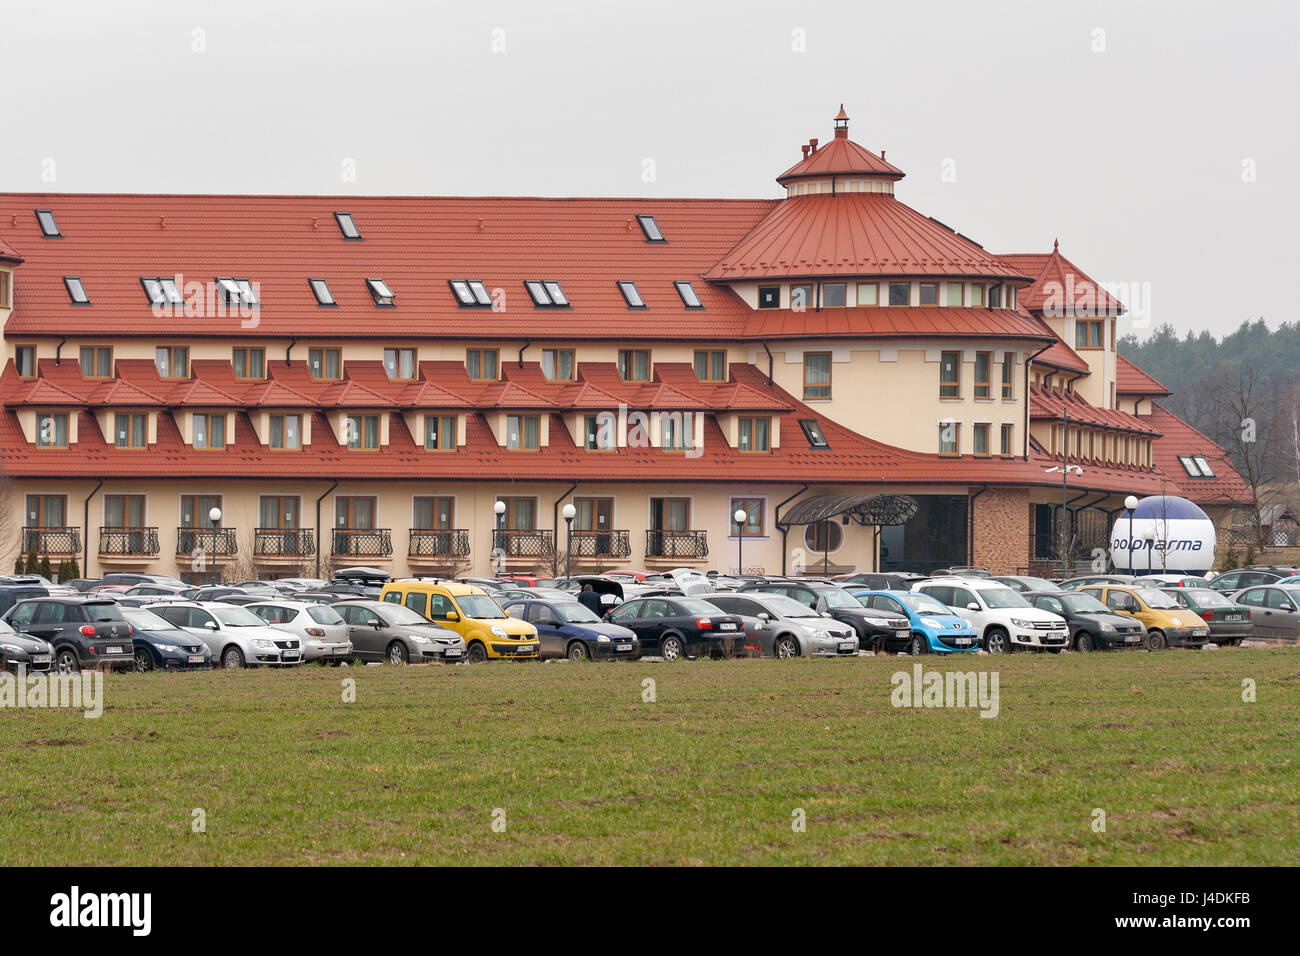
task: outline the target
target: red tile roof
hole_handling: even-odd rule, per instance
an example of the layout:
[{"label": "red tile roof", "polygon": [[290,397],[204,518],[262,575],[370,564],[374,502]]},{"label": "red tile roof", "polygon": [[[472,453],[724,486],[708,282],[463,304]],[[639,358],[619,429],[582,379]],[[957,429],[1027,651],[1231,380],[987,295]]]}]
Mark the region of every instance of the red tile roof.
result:
[{"label": "red tile roof", "polygon": [[0,238],[0,261],[4,261],[17,264],[22,263],[24,260],[18,252],[2,238]]},{"label": "red tile roof", "polygon": [[1032,339],[1046,342],[1054,340],[1054,333],[1039,321],[1011,310],[945,307],[864,307],[798,311],[785,309],[757,310],[751,313],[744,329],[744,336],[754,338],[802,337],[818,335],[877,338],[900,337],[922,338],[991,337]]},{"label": "red tile roof", "polygon": [[1034,279],[1031,285],[1018,291],[1018,306],[1033,313],[1064,314],[1067,309],[1080,314],[1119,315],[1123,310],[1123,305],[1096,282],[1061,254],[1058,244],[1054,243],[1053,252],[1046,254],[1005,254],[1000,257],[1011,268]]},{"label": "red tile roof", "polygon": [[[1252,498],[1249,487],[1237,471],[1223,448],[1157,403],[1152,403],[1152,414],[1141,418],[1149,418],[1152,426],[1163,436],[1153,444],[1153,460],[1167,483],[1166,488],[1199,504],[1248,504]],[[1215,474],[1215,478],[1194,478],[1189,476],[1179,460],[1179,455],[1204,455]]]},{"label": "red tile roof", "polygon": [[1118,355],[1117,359],[1116,392],[1121,395],[1166,396],[1172,394],[1170,390],[1122,355]]},{"label": "red tile roof", "polygon": [[1053,333],[1054,343],[1045,351],[1033,358],[1034,363],[1077,372],[1090,373],[1090,369],[1087,363],[1070,347]]},{"label": "red tile roof", "polygon": [[1033,420],[1060,421],[1067,408],[1071,424],[1086,424],[1105,429],[1152,436],[1158,435],[1159,431],[1144,417],[1135,416],[1118,410],[1099,408],[1093,405],[1076,392],[1067,393],[1057,388],[1044,389],[1036,385],[1030,385],[1030,413]]},{"label": "red tile roof", "polygon": [[837,175],[875,176],[896,180],[905,177],[903,171],[887,162],[880,156],[847,139],[847,128],[836,129],[832,142],[819,147],[776,178],[783,185],[801,178],[821,178]]}]

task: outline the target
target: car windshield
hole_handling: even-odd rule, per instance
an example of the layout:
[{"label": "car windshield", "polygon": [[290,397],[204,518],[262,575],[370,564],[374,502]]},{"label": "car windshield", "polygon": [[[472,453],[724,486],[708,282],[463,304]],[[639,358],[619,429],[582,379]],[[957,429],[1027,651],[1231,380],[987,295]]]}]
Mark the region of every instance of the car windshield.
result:
[{"label": "car windshield", "polygon": [[860,603],[844,590],[828,589],[815,592],[825,599],[827,608],[853,608],[860,607]]},{"label": "car windshield", "polygon": [[1138,588],[1133,591],[1149,609],[1180,609],[1181,605],[1159,589],[1153,588]]},{"label": "car windshield", "polygon": [[210,606],[208,610],[218,621],[227,626],[234,627],[256,626],[261,627],[266,625],[265,621],[245,608],[237,606],[226,606],[222,607]]},{"label": "car windshield", "polygon": [[433,626],[431,622],[418,613],[402,605],[387,605],[380,611],[373,611],[376,615],[386,618],[391,625],[404,627],[413,626]]},{"label": "car windshield", "polygon": [[1088,594],[1066,592],[1059,595],[1055,595],[1068,611],[1075,614],[1092,613],[1109,613],[1110,609],[1095,597]]},{"label": "car windshield", "polygon": [[457,595],[455,601],[460,607],[465,616],[472,619],[494,619],[508,617],[493,598],[486,595]]},{"label": "car windshield", "polygon": [[311,619],[317,623],[325,625],[338,625],[344,623],[343,618],[331,606],[325,605],[315,605],[306,609],[306,612]]},{"label": "car windshield", "polygon": [[917,613],[937,614],[948,616],[952,613],[950,609],[929,595],[918,592],[913,592],[908,594],[893,596],[899,601]]},{"label": "car windshield", "polygon": [[706,601],[697,599],[679,599],[675,603],[688,614],[699,614],[703,615],[723,613],[718,607]]},{"label": "car windshield", "polygon": [[122,612],[125,619],[136,628],[149,631],[162,631],[181,630],[177,626],[151,611],[140,608],[124,608]]},{"label": "car windshield", "polygon": [[112,621],[125,621],[121,609],[116,603],[106,601],[100,602],[88,603],[84,606],[90,620],[99,622]]},{"label": "car windshield", "polygon": [[983,599],[986,605],[991,608],[1019,608],[1032,606],[1019,593],[1008,587],[1000,587],[998,588],[983,588],[977,589],[979,594]]},{"label": "car windshield", "polygon": [[1219,592],[1205,588],[1188,589],[1186,593],[1190,600],[1200,607],[1208,608],[1219,607],[1233,607],[1233,602]]},{"label": "car windshield", "polygon": [[557,603],[553,607],[556,613],[565,621],[569,623],[586,623],[599,622],[601,618],[584,605],[577,603]]}]

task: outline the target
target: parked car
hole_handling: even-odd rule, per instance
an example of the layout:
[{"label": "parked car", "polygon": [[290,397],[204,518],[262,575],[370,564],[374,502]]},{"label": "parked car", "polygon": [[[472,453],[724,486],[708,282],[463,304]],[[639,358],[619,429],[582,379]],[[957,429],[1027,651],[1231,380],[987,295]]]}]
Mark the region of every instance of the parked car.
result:
[{"label": "parked car", "polygon": [[726,614],[718,607],[698,598],[633,598],[605,614],[607,620],[631,629],[640,638],[640,656],[660,656],[667,660],[705,656],[731,656],[742,651],[745,643],[744,623],[739,616]]},{"label": "parked car", "polygon": [[351,653],[352,647],[344,620],[333,606],[282,600],[257,602],[244,605],[249,611],[273,627],[294,635],[301,641],[303,662],[320,661],[346,661]]},{"label": "parked car", "polygon": [[992,574],[987,568],[971,566],[955,566],[950,568],[941,569],[934,572],[934,576],[940,576],[949,575],[969,577],[988,577]]},{"label": "parked car", "polygon": [[566,595],[562,600],[516,600],[506,604],[506,609],[511,616],[525,620],[535,627],[540,641],[540,657],[545,658],[567,658],[571,660],[597,659],[610,660],[620,659],[635,660],[640,654],[640,642],[634,630],[604,620],[586,607]]},{"label": "parked car", "polygon": [[851,591],[862,589],[874,591],[908,591],[913,583],[919,580],[923,580],[926,576],[909,572],[859,572],[845,575],[838,575],[832,578],[833,582]]},{"label": "parked car", "polygon": [[102,583],[101,579],[76,578],[61,582],[66,586],[80,593],[84,593],[94,586]]},{"label": "parked car", "polygon": [[503,605],[521,600],[572,601],[576,599],[574,593],[556,588],[535,586],[522,588],[507,588],[491,593],[495,600]]},{"label": "parked car", "polygon": [[1180,604],[1198,615],[1207,623],[1210,633],[1210,640],[1217,645],[1232,646],[1253,636],[1251,608],[1236,602],[1222,592],[1205,587],[1161,588]]},{"label": "parked car", "polygon": [[1081,652],[1108,649],[1139,649],[1145,646],[1147,637],[1143,624],[1130,617],[1112,612],[1093,595],[1085,592],[1055,590],[1057,591],[1027,592],[1023,594],[1035,607],[1057,614],[1065,619],[1070,629],[1070,646]]},{"label": "parked car", "polygon": [[1293,585],[1269,585],[1248,588],[1231,595],[1236,604],[1246,606],[1249,610],[1252,628],[1251,639],[1281,642],[1291,644],[1297,643],[1300,632],[1300,587]]},{"label": "parked car", "polygon": [[1209,582],[1209,588],[1224,592],[1234,592],[1249,587],[1271,584],[1290,577],[1297,573],[1296,569],[1288,567],[1270,567],[1253,566],[1251,567],[1227,571],[1217,576]]},{"label": "parked car", "polygon": [[27,600],[33,598],[50,596],[48,590],[41,585],[29,583],[2,583],[0,587],[0,616],[20,601]]},{"label": "parked car", "polygon": [[29,673],[50,671],[54,657],[54,647],[44,639],[15,631],[8,623],[0,619],[0,669],[16,672],[20,667]]},{"label": "parked car", "polygon": [[132,636],[134,671],[143,673],[156,669],[183,670],[210,668],[213,662],[212,651],[203,640],[144,607],[122,607],[122,615],[134,629]]},{"label": "parked car", "polygon": [[129,572],[112,572],[104,574],[97,584],[110,585],[122,585],[129,588],[135,585],[147,583],[164,583],[185,586],[181,580],[172,576]]},{"label": "parked car", "polygon": [[133,585],[121,593],[125,596],[134,597],[153,597],[187,595],[197,590],[184,584],[150,583]]},{"label": "parked car", "polygon": [[983,648],[993,654],[1013,651],[1017,649],[1059,651],[1067,647],[1069,640],[1068,626],[1063,617],[1034,607],[1016,591],[998,582],[973,578],[944,579],[940,578],[914,584],[913,590],[928,594],[969,621],[980,636]]},{"label": "parked car", "polygon": [[756,637],[763,655],[779,658],[826,656],[852,656],[857,654],[860,646],[858,637],[851,626],[838,622],[798,601],[784,595],[755,592],[736,592],[706,594],[701,598],[726,613],[759,620],[757,626],[747,630],[747,637]]},{"label": "parked car", "polygon": [[347,635],[353,646],[353,655],[363,661],[387,661],[391,664],[444,662],[453,663],[465,659],[465,642],[458,633],[429,620],[425,616],[402,605],[379,601],[357,600],[341,602],[333,605],[348,627]]},{"label": "parked car", "polygon": [[934,598],[924,593],[892,589],[856,591],[849,592],[865,606],[884,613],[895,613],[903,616],[909,621],[909,632],[905,639],[901,634],[885,641],[877,646],[877,652],[905,650],[913,656],[923,653],[945,653],[973,651],[981,646],[980,636],[970,622]]},{"label": "parked car", "polygon": [[1041,577],[1017,575],[993,576],[991,580],[1005,584],[1013,589],[1022,593],[1031,592],[1045,592],[1062,590],[1061,586]]},{"label": "parked car", "polygon": [[278,667],[299,665],[302,660],[301,642],[293,635],[274,629],[245,608],[218,603],[201,604],[196,602],[169,602],[164,604],[149,605],[147,609],[203,640],[220,666],[230,669],[263,665]]},{"label": "parked car", "polygon": [[511,618],[491,596],[477,586],[448,581],[417,580],[392,582],[384,586],[380,600],[402,605],[459,634],[465,640],[467,661],[478,662],[494,659],[537,659],[541,650],[536,630],[530,623]]},{"label": "parked car", "polygon": [[1141,578],[1132,575],[1112,574],[1094,574],[1071,578],[1061,581],[1058,586],[1062,590],[1078,590],[1089,585],[1102,584],[1110,584],[1125,585],[1137,583]]},{"label": "parked car", "polygon": [[127,669],[133,666],[131,634],[133,629],[124,617],[121,608],[111,600],[79,595],[74,597],[48,597],[25,600],[9,610],[3,618],[14,630],[49,643],[54,649],[54,665],[60,673],[72,673],[86,668]]},{"label": "parked car", "polygon": [[1199,616],[1185,608],[1160,588],[1145,586],[1122,586],[1106,584],[1086,586],[1081,592],[1091,594],[1114,612],[1136,618],[1145,628],[1148,635],[1146,646],[1153,651],[1171,647],[1200,647],[1209,642],[1209,628]]},{"label": "parked car", "polygon": [[1179,587],[1208,587],[1209,579],[1201,575],[1165,573],[1158,573],[1143,576],[1142,583],[1164,588]]},{"label": "parked car", "polygon": [[0,576],[0,585],[19,586],[17,587],[28,586],[43,588],[48,596],[73,596],[79,593],[76,589],[64,584],[59,584],[39,574],[9,574]]},{"label": "parked car", "polygon": [[801,579],[785,579],[745,585],[739,593],[768,593],[785,595],[817,611],[824,612],[836,620],[851,627],[858,638],[860,648],[874,648],[888,642],[906,641],[910,636],[910,624],[907,617],[901,614],[887,614],[866,608],[845,589],[825,581]]}]

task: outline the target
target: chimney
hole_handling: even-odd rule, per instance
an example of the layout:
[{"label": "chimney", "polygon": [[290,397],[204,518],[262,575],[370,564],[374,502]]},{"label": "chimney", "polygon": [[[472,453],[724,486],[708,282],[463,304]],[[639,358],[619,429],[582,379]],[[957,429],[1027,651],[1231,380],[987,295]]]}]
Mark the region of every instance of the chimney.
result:
[{"label": "chimney", "polygon": [[818,146],[818,139],[814,138],[809,141],[810,153],[815,154]]},{"label": "chimney", "polygon": [[806,144],[801,147],[802,151],[803,159],[808,159],[810,146]]}]

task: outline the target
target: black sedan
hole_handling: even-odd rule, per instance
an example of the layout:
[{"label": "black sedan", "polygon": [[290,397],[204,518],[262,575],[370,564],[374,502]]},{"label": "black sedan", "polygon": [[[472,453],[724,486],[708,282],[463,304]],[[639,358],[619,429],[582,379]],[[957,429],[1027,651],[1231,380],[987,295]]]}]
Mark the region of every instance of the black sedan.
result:
[{"label": "black sedan", "polygon": [[212,651],[205,643],[193,635],[149,610],[124,605],[121,609],[124,617],[134,630],[132,636],[134,668],[136,672],[147,672],[155,669],[174,670],[202,669],[212,667]]},{"label": "black sedan", "polygon": [[1094,596],[1073,591],[1041,591],[1021,594],[1034,606],[1065,618],[1070,629],[1070,647],[1082,652],[1104,649],[1139,649],[1145,645],[1146,630],[1139,621],[1129,616],[1116,614]]},{"label": "black sedan", "polygon": [[72,673],[84,668],[127,669],[133,667],[132,627],[124,618],[122,610],[115,601],[82,595],[72,597],[47,597],[25,601],[10,609],[2,618],[16,631],[48,642],[53,646],[55,666],[62,673]]},{"label": "black sedan", "polygon": [[634,660],[640,655],[640,641],[635,630],[602,619],[585,606],[571,599],[556,600],[512,601],[504,605],[510,615],[534,625],[540,639],[540,658],[567,658],[571,660]]},{"label": "black sedan", "polygon": [[0,669],[17,672],[20,667],[27,672],[44,672],[50,669],[53,658],[53,648],[46,641],[14,631],[8,624],[0,620]]},{"label": "black sedan", "polygon": [[606,620],[634,631],[639,639],[641,656],[661,656],[666,660],[704,656],[734,656],[744,651],[745,629],[742,616],[727,614],[706,601],[691,598],[654,597],[633,599],[621,605],[606,615]]}]

